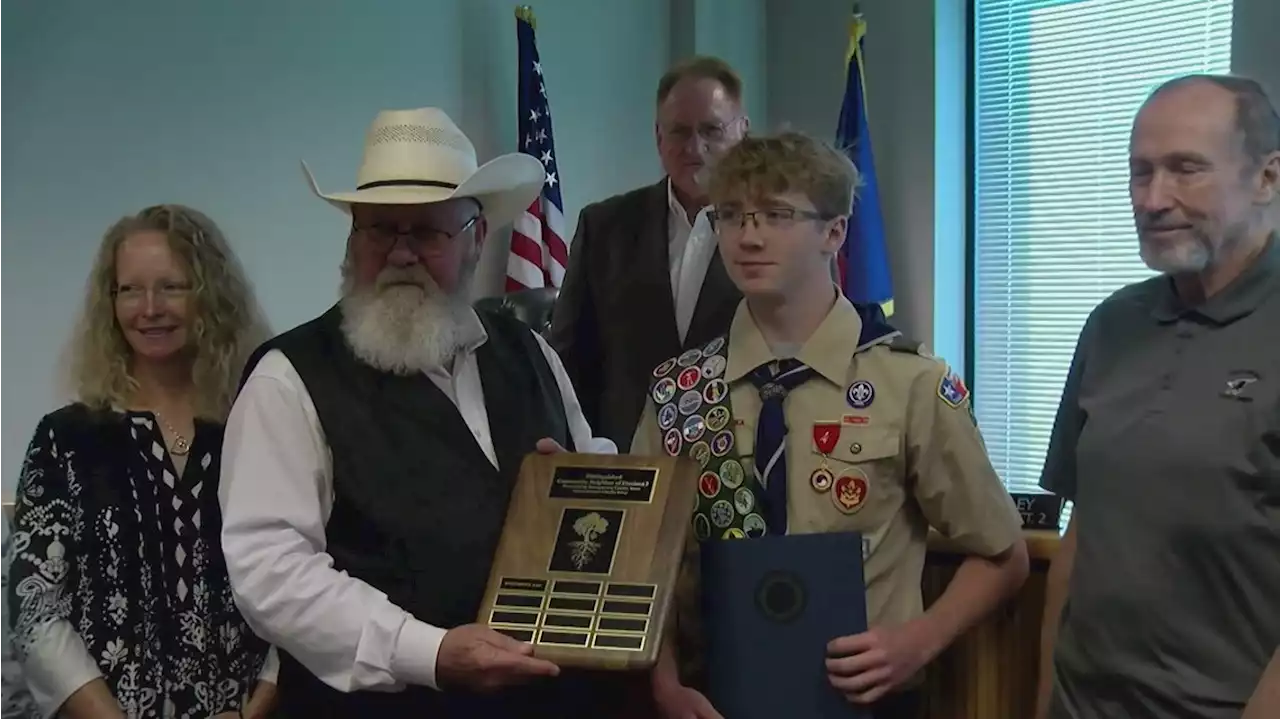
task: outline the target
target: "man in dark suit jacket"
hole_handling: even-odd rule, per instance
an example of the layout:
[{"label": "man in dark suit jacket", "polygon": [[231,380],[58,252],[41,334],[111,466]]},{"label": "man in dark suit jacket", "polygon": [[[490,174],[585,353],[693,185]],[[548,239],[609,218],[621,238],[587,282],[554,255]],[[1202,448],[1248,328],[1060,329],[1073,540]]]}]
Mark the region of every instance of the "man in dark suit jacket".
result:
[{"label": "man in dark suit jacket", "polygon": [[742,138],[750,124],[742,106],[742,81],[729,65],[716,58],[696,57],[672,67],[659,81],[655,133],[665,177],[662,181],[587,206],[580,214],[566,275],[553,315],[550,343],[557,350],[574,385],[588,422],[598,434],[612,439],[622,453],[628,450],[643,407],[652,369],[665,359],[726,332],[741,296],[725,272],[709,220],[705,184],[710,162]]}]

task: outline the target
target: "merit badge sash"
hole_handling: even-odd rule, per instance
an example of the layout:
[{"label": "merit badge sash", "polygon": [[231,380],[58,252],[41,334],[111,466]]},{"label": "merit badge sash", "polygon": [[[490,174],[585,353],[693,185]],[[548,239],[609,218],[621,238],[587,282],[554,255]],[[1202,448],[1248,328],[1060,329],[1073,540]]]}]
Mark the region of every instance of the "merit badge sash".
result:
[{"label": "merit badge sash", "polygon": [[763,536],[768,528],[759,507],[763,489],[752,471],[744,464],[737,450],[728,384],[723,377],[727,367],[727,336],[720,336],[700,348],[694,348],[664,362],[654,370],[650,394],[657,409],[657,420],[665,451],[672,456],[684,456],[697,461],[702,470],[698,485],[699,498],[692,522],[694,534],[700,542],[713,538],[734,539]]}]

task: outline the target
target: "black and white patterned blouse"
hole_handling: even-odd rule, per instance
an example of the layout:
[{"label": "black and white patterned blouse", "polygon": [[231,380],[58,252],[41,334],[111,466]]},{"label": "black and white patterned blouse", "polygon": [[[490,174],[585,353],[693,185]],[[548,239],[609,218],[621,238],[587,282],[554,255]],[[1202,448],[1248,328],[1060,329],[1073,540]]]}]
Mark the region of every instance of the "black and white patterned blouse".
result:
[{"label": "black and white patterned blouse", "polygon": [[[28,450],[16,494],[8,598],[14,650],[37,697],[50,712],[87,681],[84,668],[95,666],[130,719],[205,719],[220,712],[237,711],[254,686],[268,649],[248,628],[234,605],[219,542],[220,516],[217,493],[222,426],[198,420],[184,470],[177,472],[152,414],[94,410],[76,403],[43,417]],[[57,686],[58,676],[66,676],[66,686]],[[82,643],[65,639],[72,632]]]}]

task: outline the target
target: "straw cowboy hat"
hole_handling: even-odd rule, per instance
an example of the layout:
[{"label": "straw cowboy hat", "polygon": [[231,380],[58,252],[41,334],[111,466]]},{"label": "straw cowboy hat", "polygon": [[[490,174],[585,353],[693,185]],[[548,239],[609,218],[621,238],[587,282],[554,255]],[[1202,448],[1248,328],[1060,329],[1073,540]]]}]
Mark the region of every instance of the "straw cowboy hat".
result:
[{"label": "straw cowboy hat", "polygon": [[425,204],[463,197],[475,198],[479,203],[490,227],[506,226],[519,217],[538,196],[546,178],[545,168],[538,159],[523,153],[504,154],[478,167],[474,145],[443,110],[436,108],[381,111],[373,121],[366,135],[362,161],[357,176],[357,188],[351,192],[322,193],[305,161],[302,167],[314,194],[349,214],[351,204]]}]

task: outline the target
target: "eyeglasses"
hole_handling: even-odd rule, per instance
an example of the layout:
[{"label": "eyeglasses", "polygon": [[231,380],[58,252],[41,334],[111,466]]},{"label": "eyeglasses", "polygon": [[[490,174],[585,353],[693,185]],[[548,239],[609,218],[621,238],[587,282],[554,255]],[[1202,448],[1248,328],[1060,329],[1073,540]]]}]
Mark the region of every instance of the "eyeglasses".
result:
[{"label": "eyeglasses", "polygon": [[790,207],[775,207],[747,212],[736,208],[720,208],[707,213],[713,229],[719,234],[740,234],[744,229],[749,218],[758,230],[763,222],[764,226],[775,229],[785,229],[793,226],[796,222],[806,220],[826,221],[832,218],[818,212]]},{"label": "eyeglasses", "polygon": [[718,142],[724,139],[728,134],[729,128],[739,121],[738,117],[726,123],[715,123],[711,122],[701,123],[696,127],[680,124],[662,127],[662,132],[664,136],[682,143],[692,138],[695,134],[702,140],[706,142]]},{"label": "eyeglasses", "polygon": [[454,232],[450,232],[426,225],[406,225],[382,222],[374,223],[353,223],[353,230],[365,237],[376,250],[382,253],[389,253],[396,241],[402,237],[406,238],[411,250],[418,251],[431,244],[451,241],[476,225],[480,218],[477,214]]},{"label": "eyeglasses", "polygon": [[193,288],[192,283],[163,282],[149,287],[136,284],[128,284],[118,285],[112,289],[112,295],[119,304],[126,305],[139,305],[145,303],[150,295],[158,301],[169,303],[183,300],[189,295]]}]

